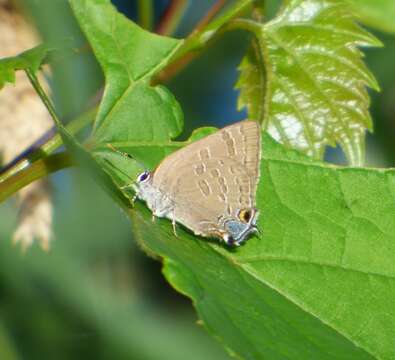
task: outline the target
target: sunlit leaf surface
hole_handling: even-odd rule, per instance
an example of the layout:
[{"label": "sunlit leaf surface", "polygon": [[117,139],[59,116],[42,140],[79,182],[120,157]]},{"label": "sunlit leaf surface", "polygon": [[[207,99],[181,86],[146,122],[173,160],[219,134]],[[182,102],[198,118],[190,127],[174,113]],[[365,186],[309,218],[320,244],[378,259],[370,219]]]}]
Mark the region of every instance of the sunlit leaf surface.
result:
[{"label": "sunlit leaf surface", "polygon": [[[251,96],[247,97],[246,90],[249,85],[252,90],[256,87],[256,79],[246,77],[245,70],[240,76],[245,79],[238,86],[243,88],[241,103],[250,108],[252,103],[256,109],[260,104],[265,115],[265,125],[269,132],[275,139],[291,148],[297,149],[314,158],[322,158],[326,146],[340,144],[350,163],[354,165],[362,165],[364,158],[364,140],[366,130],[372,128],[371,120],[368,109],[369,101],[366,86],[378,89],[376,81],[361,60],[362,55],[356,46],[376,46],[380,43],[372,36],[355,24],[353,17],[341,0],[289,0],[276,18],[266,24],[261,25],[261,32],[257,35],[266,66],[266,91],[261,93],[265,98],[260,98],[250,89]],[[251,66],[246,70],[251,72]]]}]

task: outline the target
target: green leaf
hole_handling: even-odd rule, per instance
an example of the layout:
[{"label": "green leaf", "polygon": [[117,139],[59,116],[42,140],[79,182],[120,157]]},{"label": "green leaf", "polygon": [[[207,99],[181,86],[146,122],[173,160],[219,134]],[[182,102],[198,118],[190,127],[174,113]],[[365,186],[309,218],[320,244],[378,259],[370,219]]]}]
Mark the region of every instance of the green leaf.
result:
[{"label": "green leaf", "polygon": [[[104,72],[106,80],[105,91],[95,123],[95,138],[98,143],[112,141],[107,137],[109,132],[108,127],[121,131],[136,116],[141,127],[147,126],[142,119],[152,111],[155,118],[162,113],[163,117],[160,122],[165,126],[173,122],[167,131],[174,136],[178,135],[182,128],[182,117],[171,95],[163,88],[149,86],[149,79],[166,66],[181,44],[181,40],[156,35],[142,29],[117,11],[109,0],[71,0],[70,3],[77,19],[91,46]],[[115,117],[118,125],[111,124]],[[145,109],[142,105],[150,107]]]},{"label": "green leaf", "polygon": [[358,15],[360,20],[365,24],[385,32],[394,33],[395,31],[395,24],[394,20],[395,16],[395,2],[392,0],[346,0],[350,5],[354,13]]},{"label": "green leaf", "polygon": [[[137,173],[143,169],[143,165],[126,159],[105,146],[110,144],[121,151],[127,151],[123,145],[137,142],[156,146],[160,143],[169,143],[170,139],[179,135],[183,126],[183,113],[178,103],[172,94],[163,86],[150,86],[149,82],[153,76],[166,66],[183,41],[156,35],[146,31],[136,25],[121,14],[106,0],[75,1],[70,2],[75,15],[91,46],[105,74],[106,86],[104,94],[96,120],[93,134],[94,158],[112,177],[117,184],[123,184],[130,183]],[[125,163],[129,164],[125,171],[118,171]],[[138,146],[134,157],[139,160]]]},{"label": "green leaf", "polygon": [[[380,46],[379,41],[355,24],[352,14],[341,0],[289,0],[275,19],[265,24],[261,24],[250,22],[249,26],[255,30],[266,66],[266,91],[257,94],[252,89],[256,86],[258,81],[247,75],[256,62],[248,59],[243,60],[249,65],[242,75],[238,85],[243,88],[240,103],[253,109],[252,117],[256,117],[256,109],[264,110],[265,126],[270,134],[278,141],[317,159],[322,158],[326,146],[340,144],[350,163],[357,166],[363,165],[364,157],[364,142],[366,129],[371,130],[372,126],[369,111],[369,97],[366,90],[366,86],[379,90],[377,82],[361,60],[362,55],[356,46]],[[264,71],[259,65],[257,71]],[[247,87],[251,89],[247,94]]]},{"label": "green leaf", "polygon": [[39,45],[20,54],[16,56],[0,59],[0,90],[7,82],[11,83],[15,83],[15,72],[19,70],[25,70],[30,69],[33,73],[37,72],[42,63],[45,59],[48,54],[52,49],[44,45]]},{"label": "green leaf", "polygon": [[243,246],[233,251],[213,242],[194,236],[180,228],[178,239],[173,235],[170,221],[159,218],[153,227],[149,210],[142,203],[130,212],[135,236],[145,249],[165,259],[165,276],[176,289],[190,297],[207,329],[234,352],[246,359],[371,359],[375,358],[392,359],[395,355],[393,340],[395,333],[395,310],[393,306],[395,266],[395,171],[335,167],[310,160],[294,152],[284,150],[266,135],[263,142],[263,158],[261,166],[261,179],[258,192],[259,226],[263,233],[260,239],[252,238]]},{"label": "green leaf", "polygon": [[[183,121],[182,111],[173,96],[168,90],[161,86],[154,87],[149,85],[150,79],[167,64],[183,41],[159,36],[148,32],[139,27],[116,10],[109,0],[71,0],[70,4],[76,18],[87,38],[105,74],[106,84],[104,94],[96,118],[90,146],[98,147],[115,142],[137,140],[158,141],[175,137],[181,132]],[[125,174],[114,171],[118,162],[122,163],[125,159],[108,150],[91,154],[83,154],[89,157],[85,162],[91,169],[96,179],[114,196],[114,182],[119,183],[120,179],[130,181],[130,169],[134,171],[139,168],[138,164],[128,162],[130,168]],[[116,188],[119,193],[114,197],[126,208],[126,197]],[[110,173],[111,177],[104,173],[103,169]]]},{"label": "green leaf", "polygon": [[[138,140],[157,141],[161,141],[170,137],[173,138],[180,134],[183,126],[183,113],[178,103],[170,92],[165,87],[161,86],[152,87],[141,83],[138,83],[128,89],[124,94],[121,101],[118,102],[102,123],[100,127],[96,129],[95,136],[97,143],[110,143],[114,141]],[[129,126],[133,122],[133,127]]]},{"label": "green leaf", "polygon": [[93,154],[86,150],[84,146],[80,144],[74,135],[68,131],[64,125],[58,121],[55,121],[56,127],[67,149],[73,156],[78,164],[82,166],[82,168],[88,171],[89,173],[95,180],[110,196],[114,200],[122,207],[126,209],[130,207],[130,201],[120,190],[115,184],[113,180],[104,170]]}]

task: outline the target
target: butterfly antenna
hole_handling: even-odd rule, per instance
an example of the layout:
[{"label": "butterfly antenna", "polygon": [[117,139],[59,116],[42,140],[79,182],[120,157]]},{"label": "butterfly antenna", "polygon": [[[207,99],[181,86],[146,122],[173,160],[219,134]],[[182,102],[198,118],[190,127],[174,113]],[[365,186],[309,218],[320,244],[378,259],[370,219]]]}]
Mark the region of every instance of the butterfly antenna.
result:
[{"label": "butterfly antenna", "polygon": [[[107,146],[110,150],[123,156],[133,160],[143,167],[133,156],[125,152],[120,151],[120,150],[115,147],[110,143],[108,143]],[[130,179],[132,181],[130,183],[121,187],[121,189],[124,189],[132,187],[132,186],[136,181],[136,179],[131,178],[130,175],[119,169],[118,170],[119,172],[123,174],[126,178]],[[104,160],[112,166],[113,166],[109,160],[105,159]],[[134,202],[134,199],[131,201]]]},{"label": "butterfly antenna", "polygon": [[[136,181],[128,175],[128,174],[123,171],[119,169],[117,169],[119,172],[127,178],[131,180],[131,182],[132,182]],[[103,159],[110,167],[114,167],[114,165],[107,159]]]},{"label": "butterfly antenna", "polygon": [[108,143],[107,146],[109,148],[113,151],[125,157],[127,157],[131,159],[136,160],[133,156],[128,153],[120,151],[120,150],[116,148],[110,143]]},{"label": "butterfly antenna", "polygon": [[135,161],[136,162],[145,170],[147,170],[145,166],[135,158],[131,155],[129,153],[123,152],[118,149],[110,143],[107,143],[107,147],[111,150],[123,156]]}]

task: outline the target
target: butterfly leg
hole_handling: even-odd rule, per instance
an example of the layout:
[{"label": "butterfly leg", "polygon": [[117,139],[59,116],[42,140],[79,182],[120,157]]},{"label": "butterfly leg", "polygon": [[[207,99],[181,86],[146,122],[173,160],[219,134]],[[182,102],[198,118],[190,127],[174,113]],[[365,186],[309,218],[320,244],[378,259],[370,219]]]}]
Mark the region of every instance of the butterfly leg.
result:
[{"label": "butterfly leg", "polygon": [[254,231],[257,235],[258,238],[261,238],[262,236],[262,232],[258,227],[254,227]]},{"label": "butterfly leg", "polygon": [[138,194],[137,191],[131,200],[132,206],[134,206],[135,202],[136,201],[138,197]]},{"label": "butterfly leg", "polygon": [[176,221],[173,213],[172,223],[174,236],[175,235],[178,239],[178,235],[176,229]]},{"label": "butterfly leg", "polygon": [[[134,205],[139,196],[139,193],[136,191],[134,195],[131,199],[131,204],[133,208],[134,206]],[[119,188],[122,190],[126,189],[130,187],[133,187],[133,184],[127,184],[129,185],[125,185]]]},{"label": "butterfly leg", "polygon": [[[121,190],[125,190],[129,188],[133,188],[133,185],[135,184],[128,184],[120,187]],[[138,194],[136,191],[135,194],[132,199],[134,202],[137,199],[138,195]]]},{"label": "butterfly leg", "polygon": [[[131,155],[125,152],[123,152],[114,147],[111,143],[108,143],[107,146],[109,149],[125,157],[135,160]],[[121,190],[124,190],[128,188],[133,188],[135,182],[132,182],[132,183],[124,185],[125,186],[120,187]],[[137,191],[131,200],[132,206],[134,206],[134,204],[137,199],[139,195]]]}]

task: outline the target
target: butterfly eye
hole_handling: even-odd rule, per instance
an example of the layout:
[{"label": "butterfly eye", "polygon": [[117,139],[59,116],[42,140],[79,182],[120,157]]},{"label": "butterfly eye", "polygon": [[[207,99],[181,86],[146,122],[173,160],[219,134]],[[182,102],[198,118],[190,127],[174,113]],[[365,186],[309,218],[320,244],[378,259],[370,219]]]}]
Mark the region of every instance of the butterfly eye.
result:
[{"label": "butterfly eye", "polygon": [[150,176],[150,173],[147,171],[146,171],[142,173],[138,176],[137,180],[139,183],[142,182],[146,181]]}]

